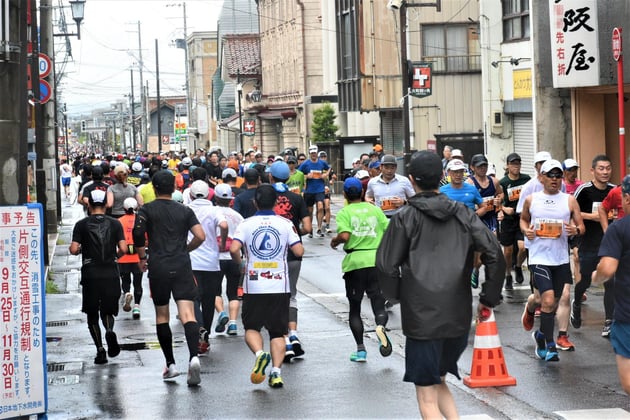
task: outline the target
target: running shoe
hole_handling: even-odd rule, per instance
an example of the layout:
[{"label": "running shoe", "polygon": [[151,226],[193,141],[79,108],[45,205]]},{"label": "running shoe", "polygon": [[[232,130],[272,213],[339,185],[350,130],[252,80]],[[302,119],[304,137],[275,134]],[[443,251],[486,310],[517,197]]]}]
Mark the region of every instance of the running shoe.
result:
[{"label": "running shoe", "polygon": [[511,275],[507,275],[505,278],[505,284],[504,288],[506,291],[510,291],[514,290],[513,285],[513,280]]},{"label": "running shoe", "polygon": [[256,359],[255,364],[252,370],[250,377],[251,382],[255,384],[259,384],[264,381],[266,377],[265,372],[266,367],[267,367],[271,360],[271,355],[267,352],[262,352]]},{"label": "running shoe", "polygon": [[524,278],[523,274],[522,267],[516,267],[514,268],[515,276],[515,280],[517,284],[521,284],[524,282]]},{"label": "running shoe", "polygon": [[390,356],[393,349],[390,340],[387,335],[385,327],[379,324],[376,328],[376,334],[378,338],[379,342],[379,348],[380,354],[384,357]]},{"label": "running shoe", "polygon": [[180,375],[179,371],[176,368],[176,367],[174,363],[173,363],[164,369],[163,374],[163,380],[167,380],[172,379]]},{"label": "running shoe", "polygon": [[559,356],[555,343],[552,342],[547,345],[545,358],[544,360],[548,362],[551,361],[559,361]]},{"label": "running shoe", "polygon": [[557,337],[556,343],[556,347],[561,350],[566,351],[572,351],[576,350],[574,345],[569,339],[568,335],[562,335]]},{"label": "running shoe", "polygon": [[218,318],[217,323],[215,327],[215,332],[220,333],[221,333],[225,332],[226,326],[226,325],[229,321],[229,317],[227,315],[223,310],[219,315]]},{"label": "running shoe", "polygon": [[310,232],[307,236],[309,237],[307,238],[313,238],[313,234],[311,233]]},{"label": "running shoe", "polygon": [[133,299],[133,295],[129,292],[127,292],[124,297],[124,301],[123,308],[122,306],[123,311],[127,312],[131,311],[131,303]]},{"label": "running shoe", "polygon": [[198,348],[198,356],[206,356],[209,350],[209,343],[205,341],[199,341]]},{"label": "running shoe", "polygon": [[319,237],[323,237],[325,236],[324,233],[322,233],[321,229],[318,229],[317,232],[317,236]]},{"label": "running shoe", "polygon": [[581,300],[583,302],[585,302],[587,299],[587,294],[585,293],[583,293]]},{"label": "running shoe", "polygon": [[108,350],[107,352],[109,357],[115,357],[120,354],[121,349],[117,341],[117,337],[114,331],[107,331],[105,335],[106,341],[108,346]]},{"label": "running shoe", "polygon": [[296,335],[289,336],[289,340],[295,354],[295,357],[299,357],[304,355],[305,351],[303,350],[302,345],[300,341]]},{"label": "running shoe", "polygon": [[576,304],[575,300],[572,300],[571,309],[570,321],[573,328],[578,329],[581,327],[581,306],[579,302]]},{"label": "running shoe", "polygon": [[612,322],[612,320],[608,319],[606,320],[601,333],[602,337],[607,338],[609,338],[611,330]]},{"label": "running shoe", "polygon": [[187,384],[190,386],[195,386],[199,385],[201,381],[200,374],[200,363],[199,358],[196,356],[191,359],[189,366],[187,380]]},{"label": "running shoe", "polygon": [[547,348],[544,336],[540,331],[537,330],[532,333],[532,337],[535,343],[535,356],[541,360],[545,360],[547,355]]},{"label": "running shoe", "polygon": [[367,360],[367,352],[365,351],[359,351],[351,353],[350,357],[350,361],[357,362],[366,362]]},{"label": "running shoe", "polygon": [[109,361],[107,361],[107,357],[105,349],[101,347],[101,348],[98,349],[97,354],[94,360],[94,363],[97,364],[105,364]]},{"label": "running shoe", "polygon": [[280,388],[284,386],[282,378],[279,373],[275,372],[272,372],[269,376],[269,380],[268,382],[270,387],[275,388]]},{"label": "running shoe", "polygon": [[325,227],[325,232],[328,233],[332,233],[332,231],[329,224],[326,224]]},{"label": "running shoe", "polygon": [[471,287],[475,289],[479,286],[479,271],[475,269],[474,268],[471,274]]},{"label": "running shoe", "polygon": [[295,353],[291,344],[287,344],[286,346],[284,359],[283,362],[286,363],[290,363],[291,360],[294,356],[295,358]]},{"label": "running shoe", "polygon": [[233,335],[233,336],[237,335],[238,331],[238,328],[236,323],[230,323],[228,326],[227,330],[227,334],[229,335]]},{"label": "running shoe", "polygon": [[539,318],[541,313],[541,308],[540,306],[536,306],[534,313],[534,317],[537,318]]},{"label": "running shoe", "polygon": [[533,328],[535,319],[534,314],[529,312],[528,310],[527,303],[524,308],[523,313],[521,319],[522,325],[526,332],[527,331],[531,331]]},{"label": "running shoe", "polygon": [[140,310],[140,306],[137,304],[135,304],[132,310],[132,316],[134,320],[140,319],[140,314],[141,314]]}]

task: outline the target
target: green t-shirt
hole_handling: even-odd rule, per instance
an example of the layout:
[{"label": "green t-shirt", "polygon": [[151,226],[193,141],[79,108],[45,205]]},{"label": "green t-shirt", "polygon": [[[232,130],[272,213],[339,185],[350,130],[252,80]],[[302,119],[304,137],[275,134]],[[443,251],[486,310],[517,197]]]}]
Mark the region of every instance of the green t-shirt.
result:
[{"label": "green t-shirt", "polygon": [[290,176],[286,183],[289,188],[289,190],[297,194],[301,194],[304,188],[305,184],[305,177],[303,172],[296,170],[295,173]]},{"label": "green t-shirt", "polygon": [[346,255],[342,263],[342,271],[347,272],[363,268],[374,267],[376,258],[376,251],[381,241],[383,235],[388,225],[389,221],[381,209],[370,203],[362,202],[350,204],[341,209],[336,215],[337,229],[337,233],[346,232],[350,233],[350,238],[344,245],[344,250],[354,250]]}]

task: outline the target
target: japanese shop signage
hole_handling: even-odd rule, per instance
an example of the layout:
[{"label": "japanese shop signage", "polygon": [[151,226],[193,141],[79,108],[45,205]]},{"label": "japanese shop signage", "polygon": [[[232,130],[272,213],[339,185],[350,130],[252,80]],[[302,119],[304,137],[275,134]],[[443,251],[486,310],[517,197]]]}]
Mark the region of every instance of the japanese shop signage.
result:
[{"label": "japanese shop signage", "polygon": [[598,25],[596,0],[554,0],[549,2],[550,6],[550,29],[553,84],[554,88],[588,86],[599,85],[599,70]]},{"label": "japanese shop signage", "polygon": [[0,370],[2,374],[0,385],[0,419],[10,418],[45,412],[47,407],[46,394],[45,309],[45,291],[43,250],[42,205],[35,203],[24,206],[0,207]]},{"label": "japanese shop signage", "polygon": [[409,62],[409,88],[410,86],[409,95],[420,98],[430,96],[432,93],[432,63],[424,62]]}]

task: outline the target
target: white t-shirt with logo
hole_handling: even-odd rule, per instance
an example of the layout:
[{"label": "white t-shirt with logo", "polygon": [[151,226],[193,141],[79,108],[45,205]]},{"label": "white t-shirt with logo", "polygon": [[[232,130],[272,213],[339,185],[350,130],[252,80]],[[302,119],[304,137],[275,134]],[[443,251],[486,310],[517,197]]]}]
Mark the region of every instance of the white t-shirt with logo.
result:
[{"label": "white t-shirt with logo", "polygon": [[244,293],[255,294],[290,293],[289,275],[288,271],[287,256],[288,249],[297,243],[301,242],[300,238],[294,227],[293,223],[283,217],[275,215],[255,215],[243,221],[238,227],[232,239],[241,242],[247,263],[243,284]]}]

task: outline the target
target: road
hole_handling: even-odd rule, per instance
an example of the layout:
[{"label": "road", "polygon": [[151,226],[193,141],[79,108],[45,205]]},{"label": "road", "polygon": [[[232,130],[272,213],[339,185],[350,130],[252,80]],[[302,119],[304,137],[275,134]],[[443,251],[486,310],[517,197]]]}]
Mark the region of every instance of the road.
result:
[{"label": "road", "polygon": [[[270,389],[266,384],[252,385],[248,379],[254,358],[243,342],[242,328],[237,338],[213,333],[210,354],[202,359],[202,385],[197,388],[187,388],[184,375],[173,384],[164,383],[160,377],[164,361],[157,344],[151,301],[146,297],[142,303],[142,318],[136,322],[124,311],[117,319],[116,330],[125,351],[105,366],[96,366],[92,362],[95,353],[80,307],[77,269],[81,263],[65,251],[73,222],[81,215],[76,206],[64,208],[64,224],[61,228],[51,273],[66,293],[47,296],[48,388],[50,418],[316,418],[418,418],[414,387],[401,381],[404,371],[404,343],[397,306],[390,313],[389,329],[395,352],[390,358],[382,358],[378,352],[372,315],[368,302],[362,306],[366,325],[368,362],[364,364],[351,363],[348,358],[355,347],[347,322],[347,306],[340,267],[344,252],[329,248],[330,237],[304,239],[306,251],[299,286],[299,329],[306,353],[305,357],[283,367],[284,389]],[[517,386],[470,389],[452,375],[448,377],[461,415],[468,419],[593,418],[630,418],[628,398],[619,385],[614,356],[608,341],[599,336],[603,319],[602,289],[591,288],[583,312],[584,326],[570,334],[577,347],[576,352],[561,352],[559,363],[545,363],[535,358],[532,337],[520,327],[520,317],[527,288],[523,286],[494,311],[509,374],[517,379]],[[173,314],[171,324],[176,342],[175,355],[181,370],[185,370],[186,350],[183,345],[183,330]],[[467,375],[471,367],[473,329],[469,346],[459,363],[461,376]]]}]

